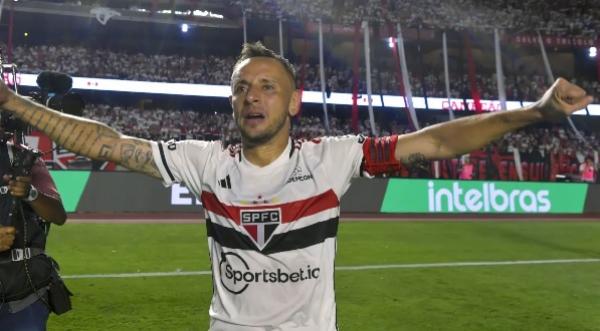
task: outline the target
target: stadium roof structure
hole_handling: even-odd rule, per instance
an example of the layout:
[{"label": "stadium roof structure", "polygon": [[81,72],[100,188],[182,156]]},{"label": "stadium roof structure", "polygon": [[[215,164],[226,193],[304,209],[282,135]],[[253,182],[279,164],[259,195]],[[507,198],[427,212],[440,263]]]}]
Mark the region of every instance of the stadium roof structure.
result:
[{"label": "stadium roof structure", "polygon": [[197,6],[207,7],[211,6],[216,7],[223,7],[223,1],[215,0],[99,0],[84,0],[74,1],[40,0],[44,2],[63,3],[80,3],[87,6],[100,5],[112,8],[128,8],[134,6],[145,6],[150,7],[153,5],[158,5],[162,7],[171,6],[188,6],[192,5]]},{"label": "stadium roof structure", "polygon": [[81,1],[49,1],[38,0],[34,1],[18,1],[5,4],[5,9],[11,8],[16,11],[42,14],[97,18],[102,24],[106,24],[111,20],[115,20],[135,22],[147,22],[169,24],[180,24],[185,23],[189,25],[218,28],[239,28],[240,24],[235,17],[237,15],[231,15],[226,6],[221,2],[210,0],[191,1],[187,0],[150,0],[136,1],[132,0],[102,1],[85,0]]}]

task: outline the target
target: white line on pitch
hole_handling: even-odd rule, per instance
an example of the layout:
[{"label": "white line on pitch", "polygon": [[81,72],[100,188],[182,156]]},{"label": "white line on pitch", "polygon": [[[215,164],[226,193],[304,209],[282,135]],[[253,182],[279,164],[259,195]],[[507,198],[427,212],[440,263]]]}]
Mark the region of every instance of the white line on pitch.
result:
[{"label": "white line on pitch", "polygon": [[336,270],[347,270],[351,271],[364,270],[391,269],[408,268],[431,268],[448,267],[483,266],[523,265],[550,264],[579,263],[596,263],[600,262],[600,259],[559,259],[557,260],[544,260],[500,261],[463,262],[433,263],[407,264],[374,265],[354,266],[344,266],[336,267]]},{"label": "white line on pitch", "polygon": [[128,273],[104,274],[91,274],[69,275],[62,275],[61,278],[66,279],[77,279],[100,278],[131,278],[154,277],[160,277],[183,276],[211,275],[211,271],[173,271],[171,272],[150,272]]},{"label": "white line on pitch", "polygon": [[[352,266],[340,266],[336,267],[336,271],[351,271],[370,270],[393,269],[437,268],[448,267],[492,266],[519,265],[559,264],[574,263],[599,263],[600,259],[557,259],[553,260],[534,260],[500,261],[461,262],[433,263],[405,264],[372,265]],[[129,273],[107,274],[91,274],[69,275],[63,275],[62,278],[67,279],[111,278],[131,278],[154,277],[189,276],[210,275],[212,271],[174,271],[172,272],[149,272]]]}]

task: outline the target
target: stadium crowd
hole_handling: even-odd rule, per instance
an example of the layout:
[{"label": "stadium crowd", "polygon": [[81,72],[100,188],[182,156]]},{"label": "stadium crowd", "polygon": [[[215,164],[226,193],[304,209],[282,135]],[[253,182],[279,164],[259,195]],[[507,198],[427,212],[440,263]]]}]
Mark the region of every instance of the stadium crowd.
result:
[{"label": "stadium crowd", "polygon": [[[186,139],[221,140],[226,144],[234,144],[240,141],[239,133],[229,112],[182,110],[148,109],[131,108],[105,105],[92,104],[87,106],[84,112],[85,117],[103,122],[126,134],[153,140]],[[517,149],[522,162],[558,163],[556,173],[576,175],[579,164],[583,163],[586,157],[594,157],[596,151],[600,151],[600,132],[583,132],[583,142],[567,126],[550,126],[529,128],[508,134],[494,143],[490,148],[500,155],[512,156]],[[304,139],[316,138],[326,135],[343,135],[353,132],[348,118],[334,115],[330,118],[330,130],[328,134],[320,116],[301,116],[293,120],[293,138]],[[378,132],[383,135],[409,133],[410,129],[408,125],[397,120],[376,122]],[[368,120],[364,119],[359,122],[359,134],[370,135],[370,125]],[[425,127],[433,123],[424,123]]]},{"label": "stadium crowd", "polygon": [[582,35],[595,36],[600,27],[600,8],[591,0],[562,1],[558,0],[505,0],[493,2],[483,2],[475,0],[458,0],[448,1],[426,0],[412,0],[400,1],[378,0],[357,1],[351,0],[341,1],[323,0],[231,0],[230,3],[260,18],[275,18],[281,16],[291,19],[321,18],[333,22],[349,24],[364,20],[381,23],[392,22],[400,22],[406,26],[413,27],[419,26],[435,29],[453,29],[490,30],[494,28],[535,31],[540,30],[551,31],[556,34]]},{"label": "stadium crowd", "polygon": [[[139,53],[133,54],[102,49],[91,49],[82,47],[59,45],[43,46],[19,46],[14,49],[14,57],[22,73],[38,74],[46,70],[63,72],[73,76],[181,83],[193,83],[229,85],[231,69],[235,61],[234,57],[219,57],[215,56],[193,57],[176,55],[158,54],[151,55]],[[536,100],[545,90],[548,85],[544,75],[521,75],[505,76],[506,93],[508,100]],[[422,76],[411,72],[411,83],[413,90],[413,95],[433,97],[446,97],[443,70],[438,73],[426,73]],[[351,68],[337,67],[326,67],[326,91],[352,93],[353,74]],[[375,67],[372,72],[373,94],[400,94],[396,70],[392,69]],[[321,90],[318,65],[308,63],[297,66],[299,85],[303,85],[305,90]],[[498,92],[496,79],[493,73],[477,75],[477,84],[482,99],[497,99]],[[471,93],[467,76],[455,72],[451,74],[451,98],[469,98]],[[596,81],[576,81],[591,94],[600,98],[600,83]],[[366,93],[365,72],[361,70],[359,82],[359,93]]]},{"label": "stadium crowd", "polygon": [[28,73],[37,74],[43,71],[54,71],[66,73],[73,76],[166,82],[187,83],[222,84],[229,81],[229,76],[234,58],[210,56],[202,57],[189,57],[177,55],[146,54],[138,53],[134,54],[100,49],[91,49],[82,47],[58,45],[27,47],[20,46],[14,48],[13,53],[17,65],[21,73]]},{"label": "stadium crowd", "polygon": [[[244,11],[249,18],[275,19],[282,17],[289,20],[322,19],[329,22],[349,24],[364,20],[381,23],[392,22],[400,22],[406,26],[413,27],[419,26],[435,29],[451,29],[488,30],[498,28],[519,31],[527,30],[532,31],[541,30],[563,35],[596,36],[596,32],[600,29],[600,9],[595,0],[503,0],[491,2],[485,2],[474,0],[453,0],[449,1],[427,0],[405,0],[401,1],[385,0],[228,0],[221,2],[211,2],[213,6],[222,6],[222,11],[235,20]],[[150,8],[144,8],[144,2],[135,2],[129,4],[129,9],[135,10],[143,8],[149,11],[150,16],[154,10],[173,9],[179,4],[171,2],[166,5],[172,8],[145,4]],[[95,4],[112,6],[119,10],[127,8],[127,2],[117,2],[105,3],[101,1]],[[86,2],[70,0],[57,0],[83,6]],[[198,9],[194,7],[178,9]],[[191,2],[185,5],[189,6],[195,4]]]}]

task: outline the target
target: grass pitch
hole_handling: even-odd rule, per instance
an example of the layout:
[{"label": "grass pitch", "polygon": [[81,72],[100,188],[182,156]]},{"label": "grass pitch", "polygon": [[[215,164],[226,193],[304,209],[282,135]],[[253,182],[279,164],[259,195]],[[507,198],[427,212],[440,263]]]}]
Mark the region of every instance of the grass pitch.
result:
[{"label": "grass pitch", "polygon": [[[336,275],[338,322],[341,331],[446,330],[600,330],[600,262],[470,266],[453,265],[442,267],[421,266],[360,270],[337,270]],[[340,223],[337,267],[493,261],[520,261],[600,258],[600,222],[563,221],[559,222],[396,222],[365,221]],[[62,316],[52,316],[49,323],[49,331],[86,330],[206,330],[208,325],[208,307],[212,291],[210,275],[115,278],[72,278],[65,280],[74,294],[72,311]],[[60,262],[63,275],[111,274],[210,270],[204,224],[68,224],[63,227],[52,227],[47,251]]]}]

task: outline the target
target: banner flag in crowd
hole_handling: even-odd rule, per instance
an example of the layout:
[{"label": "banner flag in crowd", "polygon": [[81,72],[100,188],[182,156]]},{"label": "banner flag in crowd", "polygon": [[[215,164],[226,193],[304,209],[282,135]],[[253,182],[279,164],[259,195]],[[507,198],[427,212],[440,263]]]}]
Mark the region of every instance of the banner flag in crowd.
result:
[{"label": "banner flag in crowd", "polygon": [[[548,86],[552,86],[555,80],[553,72],[547,55],[542,35],[541,35],[540,31],[537,31],[539,45],[544,64],[548,82]],[[587,146],[588,143],[580,132],[576,127],[571,118],[567,117],[568,122],[572,129],[575,133],[579,140]]]},{"label": "banner flag in crowd", "polygon": [[2,12],[4,7],[5,0],[0,0],[0,20],[2,16]]},{"label": "banner flag in crowd", "polygon": [[500,38],[498,29],[494,29],[495,58],[496,66],[496,71],[498,92],[498,96],[500,104],[502,110],[507,110],[506,97],[506,93],[502,61],[501,51]]},{"label": "banner flag in crowd", "polygon": [[554,76],[549,61],[541,34],[538,30],[537,32],[538,37],[538,41],[546,73],[547,82],[550,87],[554,82]]},{"label": "banner flag in crowd", "polygon": [[283,27],[282,18],[283,17],[279,16],[278,21],[279,40],[279,54],[282,56],[286,56],[284,55],[283,38]]},{"label": "banner flag in crowd", "polygon": [[417,26],[417,48],[416,46],[417,54],[417,71],[421,85],[421,91],[424,99],[425,105],[425,110],[429,112],[429,102],[428,98],[429,94],[427,90],[428,85],[425,79],[424,67],[422,59],[424,58],[424,54],[422,53],[421,42],[421,28]]},{"label": "banner flag in crowd", "polygon": [[513,157],[515,164],[515,168],[519,181],[523,181],[523,170],[521,161],[520,157],[520,153],[519,149],[515,147],[514,149],[513,147]]},{"label": "banner flag in crowd", "polygon": [[[382,75],[382,71],[385,71],[386,69],[379,67],[378,69],[377,64],[382,62],[381,61],[377,61],[375,62],[375,66],[377,77],[377,86],[379,87],[378,91],[379,97],[379,101],[383,110],[385,111],[385,107],[384,89],[384,85]],[[378,47],[376,47],[373,51],[375,58],[381,58],[385,55],[381,54],[378,54]],[[379,35],[379,31],[374,30],[374,35]]]},{"label": "banner flag in crowd", "polygon": [[358,98],[359,88],[360,66],[360,23],[356,22],[354,29],[354,46],[353,63],[352,74],[353,78],[352,83],[352,104],[351,121],[351,125],[352,129],[355,134],[359,133],[359,115]]},{"label": "banner flag in crowd", "polygon": [[[417,130],[417,125],[415,125],[413,118],[411,115],[406,96],[402,73],[399,48],[398,43],[398,38],[397,33],[393,24],[389,19],[389,15],[386,15],[386,22],[388,29],[388,36],[390,39],[390,45],[392,46],[393,60],[395,68],[395,72],[396,80],[398,87],[399,95],[403,97],[404,103],[404,109],[407,115],[408,122],[409,126],[413,131]],[[387,1],[383,0],[381,2],[384,8],[387,8]],[[426,102],[427,105],[427,99]]]},{"label": "banner flag in crowd", "polygon": [[454,114],[451,105],[450,81],[449,76],[449,67],[448,56],[447,39],[446,32],[443,32],[442,36],[443,44],[443,49],[444,71],[446,95],[446,96],[448,100],[448,106],[449,104],[448,110],[449,120],[454,120]]},{"label": "banner flag in crowd", "polygon": [[318,34],[319,48],[319,67],[321,87],[322,99],[323,111],[325,131],[328,135],[330,131],[327,109],[327,101],[326,86],[325,75],[324,52],[322,24],[322,20],[318,19],[318,30],[319,36]]},{"label": "banner flag in crowd", "polygon": [[[407,107],[408,103],[406,98],[404,86],[403,82],[402,73],[400,62],[400,58],[397,40],[397,37],[394,38],[393,46],[392,50],[395,68],[396,74],[395,74],[398,87],[399,95],[403,97],[404,102],[404,106],[403,108],[406,113],[408,121],[407,121],[412,131],[417,130],[413,122],[411,117],[409,108]],[[393,35],[394,31],[393,30],[393,26],[390,26],[390,35]]]},{"label": "banner flag in crowd", "polygon": [[597,74],[598,82],[600,82],[600,43],[600,34],[597,38],[596,43],[596,58],[597,70]]},{"label": "banner flag in crowd", "polygon": [[363,21],[362,25],[364,34],[364,46],[366,69],[366,79],[369,117],[371,129],[371,136],[378,136],[375,123],[373,111],[372,98],[372,83],[371,76],[370,53],[370,31],[368,21]]},{"label": "banner flag in crowd", "polygon": [[[444,74],[446,95],[448,102],[448,112],[449,120],[454,120],[455,118],[451,105],[450,81],[449,74],[449,65],[448,56],[447,39],[446,32],[442,32],[443,50]],[[435,178],[440,178],[440,165],[438,160],[434,161]]]},{"label": "banner flag in crowd", "polygon": [[243,10],[242,24],[243,26],[243,39],[244,43],[247,43],[247,19],[246,10]]},{"label": "banner flag in crowd", "polygon": [[307,68],[308,56],[308,51],[309,47],[308,42],[306,31],[307,31],[307,23],[305,20],[302,25],[303,29],[303,49],[301,59],[301,65],[299,81],[299,101],[298,99],[299,107],[299,111],[296,117],[299,118],[302,112],[302,98],[305,88],[306,72]]},{"label": "banner flag in crowd", "polygon": [[411,122],[414,124],[415,130],[419,130],[420,127],[416,113],[413,103],[412,92],[409,78],[408,73],[405,50],[404,45],[404,41],[400,24],[397,24],[397,38],[398,52],[400,63],[401,68],[402,80],[404,88],[404,93],[406,105],[408,108]]},{"label": "banner flag in crowd", "polygon": [[467,58],[468,72],[468,76],[471,95],[474,105],[476,113],[480,113],[483,111],[481,103],[481,99],[477,81],[476,69],[474,60],[470,41],[468,36],[465,32],[464,37],[464,44]]}]

